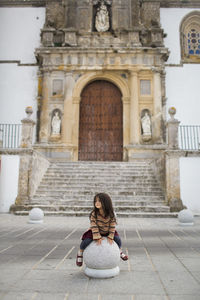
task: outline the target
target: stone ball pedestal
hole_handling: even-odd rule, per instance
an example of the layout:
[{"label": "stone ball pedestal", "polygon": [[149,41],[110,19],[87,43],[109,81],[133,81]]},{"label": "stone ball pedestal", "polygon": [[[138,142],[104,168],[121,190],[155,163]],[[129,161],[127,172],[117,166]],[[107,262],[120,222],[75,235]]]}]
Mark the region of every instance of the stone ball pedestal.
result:
[{"label": "stone ball pedestal", "polygon": [[29,213],[29,219],[28,223],[35,224],[39,224],[43,223],[44,213],[42,210],[43,209],[37,208],[33,208]]},{"label": "stone ball pedestal", "polygon": [[179,223],[181,226],[187,226],[194,225],[194,220],[193,213],[188,209],[184,209],[182,210],[178,213],[178,217]]},{"label": "stone ball pedestal", "polygon": [[114,242],[113,242],[111,246],[105,237],[102,241],[101,245],[97,245],[94,241],[84,250],[83,255],[83,259],[86,266],[85,271],[84,269],[85,274],[89,277],[98,278],[108,278],[113,277],[118,275],[120,271],[119,266],[120,257],[120,253],[118,245]]}]

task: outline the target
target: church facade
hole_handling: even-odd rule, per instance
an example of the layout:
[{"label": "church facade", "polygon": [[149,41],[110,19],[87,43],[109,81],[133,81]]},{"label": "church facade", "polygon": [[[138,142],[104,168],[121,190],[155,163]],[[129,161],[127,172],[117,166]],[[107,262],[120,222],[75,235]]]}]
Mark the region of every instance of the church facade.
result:
[{"label": "church facade", "polygon": [[[43,9],[43,25],[40,29],[40,44],[36,43],[34,54],[36,58],[37,78],[37,94],[34,101],[35,112],[34,119],[36,126],[34,149],[50,159],[72,161],[124,161],[129,162],[139,159],[151,159],[155,168],[157,177],[169,196],[173,183],[171,178],[179,173],[179,158],[184,155],[179,152],[173,153],[173,157],[169,155],[167,132],[168,109],[171,103],[167,99],[168,93],[174,89],[170,87],[168,75],[173,68],[179,68],[185,64],[199,67],[200,57],[200,4],[196,1],[190,1],[185,4],[176,1],[102,0],[82,0],[44,1],[34,1],[2,1],[2,9],[15,7],[19,10],[26,6],[30,9]],[[174,50],[167,46],[170,30],[167,36],[163,26],[167,9],[180,11],[187,10],[179,23],[180,37],[180,49],[181,63],[170,61],[170,52]],[[180,198],[180,191],[175,191],[174,197]],[[169,174],[172,164],[174,170]],[[25,67],[34,67],[27,63]],[[5,65],[9,61],[4,59]]]},{"label": "church facade", "polygon": [[[48,145],[52,157],[58,157],[63,156],[73,161],[82,160],[104,160],[125,161],[130,160],[136,145],[162,145],[165,141],[165,129],[163,125],[165,121],[165,83],[164,64],[168,56],[168,50],[164,45],[164,34],[159,21],[159,3],[144,3],[141,8],[138,1],[68,1],[57,3],[48,3],[45,25],[42,31],[42,47],[35,50],[39,62],[41,90],[38,99],[38,143]],[[55,134],[51,124],[56,113],[60,123],[59,133]]]}]

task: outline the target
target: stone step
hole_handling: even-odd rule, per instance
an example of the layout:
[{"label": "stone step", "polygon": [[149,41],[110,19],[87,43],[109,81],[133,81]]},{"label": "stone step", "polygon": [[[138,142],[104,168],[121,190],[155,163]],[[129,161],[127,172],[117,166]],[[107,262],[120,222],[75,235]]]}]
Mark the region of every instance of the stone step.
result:
[{"label": "stone step", "polygon": [[[135,212],[133,211],[142,212],[169,212],[169,207],[165,206],[136,206],[131,205],[127,206],[115,206],[115,211],[116,213],[121,212]],[[28,211],[35,207],[41,208],[42,210],[47,211],[67,211],[65,212],[71,211],[72,206],[60,205],[62,206],[48,205],[29,205],[25,206],[16,206],[15,210],[19,209]],[[92,204],[91,206],[85,206],[87,205],[81,206],[77,205],[73,205],[73,211],[77,212],[87,212],[89,216],[90,210],[91,212],[93,208]]]},{"label": "stone step", "polygon": [[154,172],[150,169],[144,168],[146,169],[133,169],[135,168],[127,169],[128,168],[124,169],[93,169],[89,168],[77,169],[71,169],[65,168],[67,169],[61,168],[49,168],[47,172],[50,173],[61,173],[66,174],[75,173],[73,174],[80,173],[87,173],[91,174],[96,173],[117,174],[125,173],[130,174],[135,173],[133,174],[147,173],[154,174]]},{"label": "stone step", "polygon": [[[37,192],[35,195],[35,197],[40,198],[52,196],[63,199],[70,196],[71,198],[74,194],[74,191],[67,191],[67,193],[65,189],[65,192],[59,191],[51,191],[43,192],[45,191]],[[125,196],[135,196],[134,192],[126,192],[110,191],[106,190],[106,194],[107,193],[110,195],[112,195],[112,199],[115,195],[125,198]],[[82,194],[83,195],[90,197],[91,197],[99,192],[99,190],[93,190],[89,191],[81,192],[77,191],[76,193],[77,197],[79,194],[81,198]],[[153,197],[154,195],[157,196],[162,196],[162,193],[160,192],[153,192],[155,193],[148,192],[144,192],[136,195],[139,196],[149,196],[149,195]]]},{"label": "stone step", "polygon": [[[56,194],[56,195],[51,193],[47,195],[45,193],[42,195],[38,193],[35,194],[32,198],[32,199],[37,198],[44,198],[44,196],[49,199],[55,199],[56,201],[56,198],[61,199],[67,199],[65,200],[73,199],[74,201],[79,199],[83,200],[93,199],[96,192],[97,193],[99,191],[91,191],[90,193],[84,194],[86,193],[80,194],[74,194],[64,193]],[[119,199],[121,200],[125,200],[132,199],[132,201],[135,200],[144,200],[148,199],[150,201],[153,199],[162,201],[163,200],[165,199],[164,195],[159,195],[155,194],[151,195],[150,193],[139,193],[141,194],[136,193],[132,195],[126,195],[109,193],[112,199],[112,201]]]},{"label": "stone step", "polygon": [[80,168],[84,167],[84,168],[88,166],[89,167],[93,167],[106,168],[104,167],[111,168],[126,167],[128,168],[140,166],[138,167],[151,167],[151,160],[147,161],[148,160],[136,160],[133,162],[125,162],[109,161],[105,162],[101,161],[87,161],[69,162],[60,162],[52,163],[50,167],[75,167]]},{"label": "stone step", "polygon": [[[122,201],[116,200],[118,201],[112,201],[114,207],[131,206],[149,206],[147,205],[154,206],[166,206],[164,202],[164,201],[124,201],[126,200]],[[56,202],[54,201],[52,206],[54,207],[59,206],[67,206],[71,205],[80,206],[88,206],[92,207],[93,203],[93,201],[87,200],[75,200],[77,201],[71,200],[66,200],[62,201],[58,201]],[[35,201],[33,198],[30,205],[36,205],[34,206],[40,205],[40,200],[39,202],[36,198]],[[51,199],[45,199],[46,201],[47,202],[43,201],[42,202],[44,206],[44,207],[49,206],[49,201],[53,200]]]},{"label": "stone step", "polygon": [[[125,217],[138,218],[136,217],[143,218],[162,218],[177,217],[178,213],[164,212],[122,212],[118,212],[117,215],[117,217]],[[47,216],[77,216],[82,217],[80,216],[88,217],[88,212],[71,211],[65,212],[67,211],[44,211],[44,215]],[[19,211],[15,211],[15,214],[18,215],[25,215],[23,216],[30,214],[28,213],[30,212],[21,210]]]},{"label": "stone step", "polygon": [[31,205],[18,207],[17,205],[13,210],[16,214],[27,214],[32,207],[40,207],[45,213],[45,215],[88,216],[93,206],[93,199],[95,194],[99,192],[106,192],[111,196],[117,216],[127,217],[158,216],[172,216],[169,211],[169,207],[165,204],[165,197],[152,169],[149,161],[140,161],[132,163],[122,162],[82,162],[52,163],[43,178],[34,196],[31,200]]},{"label": "stone step", "polygon": [[[42,203],[51,203],[55,204],[60,203],[65,204],[70,203],[73,205],[80,202],[89,203],[87,202],[92,203],[93,201],[93,194],[90,198],[92,199],[88,201],[88,197],[79,197],[75,196],[71,197],[64,197],[64,199],[60,197],[51,196],[45,197],[38,197],[34,196],[31,201],[31,203]],[[160,205],[165,203],[165,201],[164,197],[160,197],[154,196],[151,197],[147,196],[140,197],[136,196],[128,196],[124,198],[114,196],[116,197],[112,197],[113,204],[114,203],[121,203],[125,205],[128,205],[135,202],[136,203],[140,203],[140,202],[145,204]],[[130,199],[129,200],[129,201],[126,200]]]},{"label": "stone step", "polygon": [[139,185],[141,186],[135,185],[131,186],[131,188],[130,185],[119,187],[119,185],[113,185],[102,183],[86,185],[84,183],[83,185],[79,184],[75,183],[77,184],[52,184],[50,185],[46,184],[41,184],[39,188],[38,189],[39,192],[44,191],[48,191],[50,190],[67,192],[70,191],[78,191],[76,190],[83,191],[90,191],[101,187],[102,188],[105,190],[111,191],[116,189],[117,188],[119,192],[123,191],[138,192],[143,191],[145,187],[145,191],[152,192],[156,192],[161,191],[160,187],[156,186],[152,186],[146,185],[148,186]]},{"label": "stone step", "polygon": [[155,178],[149,177],[134,177],[130,176],[124,177],[116,177],[116,176],[112,178],[111,176],[109,177],[102,177],[104,178],[98,177],[88,177],[82,176],[82,177],[77,175],[76,177],[65,176],[46,176],[42,179],[42,183],[45,182],[51,183],[52,182],[66,182],[77,183],[75,182],[86,183],[91,182],[91,180],[95,183],[118,183],[120,182],[124,184],[129,183],[127,184],[134,183],[139,184],[137,183],[144,184],[155,184],[158,186],[157,182],[156,182]]}]

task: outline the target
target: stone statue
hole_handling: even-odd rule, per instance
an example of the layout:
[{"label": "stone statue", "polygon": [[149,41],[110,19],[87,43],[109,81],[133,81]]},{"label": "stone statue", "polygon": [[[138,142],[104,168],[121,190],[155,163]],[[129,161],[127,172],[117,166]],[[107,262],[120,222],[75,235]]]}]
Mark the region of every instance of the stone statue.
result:
[{"label": "stone statue", "polygon": [[151,136],[151,120],[149,115],[148,112],[145,112],[145,114],[141,119],[142,126],[143,136]]},{"label": "stone statue", "polygon": [[95,26],[98,32],[103,32],[108,31],[110,25],[109,24],[109,16],[107,8],[105,4],[104,5],[104,1],[102,1],[100,6],[97,10],[97,12],[95,22]]},{"label": "stone statue", "polygon": [[52,125],[51,123],[52,127],[52,135],[60,135],[61,124],[61,120],[59,115],[57,111],[56,111],[52,119]]}]

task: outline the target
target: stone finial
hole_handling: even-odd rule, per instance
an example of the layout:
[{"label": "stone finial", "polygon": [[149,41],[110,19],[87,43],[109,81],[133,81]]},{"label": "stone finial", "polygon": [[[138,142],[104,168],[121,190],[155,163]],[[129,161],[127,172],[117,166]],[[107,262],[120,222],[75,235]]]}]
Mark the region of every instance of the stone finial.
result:
[{"label": "stone finial", "polygon": [[26,113],[28,118],[30,119],[31,116],[33,112],[33,110],[31,106],[27,106],[25,110]]},{"label": "stone finial", "polygon": [[168,111],[169,115],[170,113],[170,118],[167,123],[168,133],[168,147],[171,149],[177,149],[179,148],[178,143],[178,130],[179,124],[180,122],[176,119],[174,117],[176,113],[176,108],[174,107],[170,107]]},{"label": "stone finial", "polygon": [[172,120],[173,119],[174,121],[174,117],[176,113],[176,108],[174,107],[170,107],[168,110],[168,112]]}]

